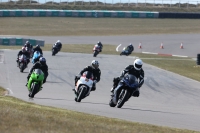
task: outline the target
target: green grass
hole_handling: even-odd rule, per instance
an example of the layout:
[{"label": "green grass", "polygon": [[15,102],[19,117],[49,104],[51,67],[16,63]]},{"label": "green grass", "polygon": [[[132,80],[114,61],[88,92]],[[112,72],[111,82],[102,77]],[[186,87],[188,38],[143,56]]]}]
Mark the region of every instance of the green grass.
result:
[{"label": "green grass", "polygon": [[200,33],[200,19],[143,19],[135,18],[137,19],[123,18],[77,18],[55,17],[27,17],[23,18],[17,17],[7,17],[5,18],[1,18],[1,26],[0,35],[19,35],[42,36],[99,36],[122,35],[129,35],[152,34],[176,34],[187,33],[185,34],[192,33]]},{"label": "green grass", "polygon": [[77,132],[86,133],[199,133],[194,131],[157,126],[153,125],[137,123],[111,118],[104,117],[93,115],[62,109],[44,106],[37,105],[32,103],[25,102],[21,100],[11,97],[3,96],[4,89],[0,87],[0,112],[1,116],[0,125],[0,132],[5,133],[79,133]]}]

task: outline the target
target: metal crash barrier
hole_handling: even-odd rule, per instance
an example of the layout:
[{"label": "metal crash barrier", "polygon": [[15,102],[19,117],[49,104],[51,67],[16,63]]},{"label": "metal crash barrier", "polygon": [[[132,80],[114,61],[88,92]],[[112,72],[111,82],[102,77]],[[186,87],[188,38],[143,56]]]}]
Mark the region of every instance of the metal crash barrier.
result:
[{"label": "metal crash barrier", "polygon": [[28,41],[34,46],[38,44],[41,46],[44,46],[45,42],[44,40],[39,40],[31,39],[21,38],[17,38],[3,37],[4,38],[0,38],[0,45],[4,45],[8,46],[12,45],[13,47],[13,45],[20,46],[24,45],[26,41]]}]

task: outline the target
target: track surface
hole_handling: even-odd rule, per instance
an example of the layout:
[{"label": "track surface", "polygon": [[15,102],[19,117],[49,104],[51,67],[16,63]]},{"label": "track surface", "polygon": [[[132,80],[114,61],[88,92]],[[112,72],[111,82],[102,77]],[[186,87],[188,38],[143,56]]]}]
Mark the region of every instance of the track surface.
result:
[{"label": "track surface", "polygon": [[15,58],[18,51],[14,50],[5,50],[0,53],[4,55],[3,60],[0,64],[0,84],[9,90],[11,95],[29,102],[33,102],[38,104],[51,106],[89,113],[104,116],[132,121],[152,124],[180,128],[195,130],[200,131],[200,96],[199,98],[200,91],[199,87],[200,83],[196,81],[186,78],[170,72],[165,71],[147,64],[144,64],[145,76],[145,82],[141,90],[141,94],[139,98],[132,97],[121,109],[117,108],[112,108],[108,105],[110,97],[110,89],[112,85],[112,81],[113,77],[119,76],[120,71],[127,65],[133,63],[133,58],[128,58],[124,56],[99,55],[95,58],[100,62],[100,67],[102,71],[101,81],[97,85],[97,90],[91,93],[89,97],[83,99],[81,103],[76,103],[74,100],[74,95],[72,91],[72,88],[74,84],[74,77],[79,71],[93,60],[92,54],[60,53],[54,57],[52,57],[50,52],[44,52],[49,68],[49,76],[46,83],[43,85],[44,89],[35,96],[34,100],[30,100],[28,97],[28,91],[25,85],[29,68],[31,68],[32,64],[30,64],[24,73],[20,73],[18,68],[16,66]]}]

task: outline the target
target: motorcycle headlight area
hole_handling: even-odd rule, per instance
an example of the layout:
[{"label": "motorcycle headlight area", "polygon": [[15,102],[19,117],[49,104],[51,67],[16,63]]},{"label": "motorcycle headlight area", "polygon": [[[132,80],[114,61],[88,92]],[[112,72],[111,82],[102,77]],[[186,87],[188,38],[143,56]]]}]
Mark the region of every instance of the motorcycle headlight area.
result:
[{"label": "motorcycle headlight area", "polygon": [[138,83],[137,82],[133,83],[134,84],[129,83],[128,79],[124,79],[123,81],[127,86],[131,88],[135,88],[138,87]]}]

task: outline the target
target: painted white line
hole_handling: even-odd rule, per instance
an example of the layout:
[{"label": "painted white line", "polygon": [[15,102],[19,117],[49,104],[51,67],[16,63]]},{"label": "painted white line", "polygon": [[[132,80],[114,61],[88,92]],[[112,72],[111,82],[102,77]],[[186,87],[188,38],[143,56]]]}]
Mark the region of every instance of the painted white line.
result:
[{"label": "painted white line", "polygon": [[0,54],[0,63],[3,63],[4,61],[4,54]]},{"label": "painted white line", "polygon": [[153,54],[157,55],[158,53],[147,52],[143,52],[141,53],[148,54]]},{"label": "painted white line", "polygon": [[116,48],[117,53],[118,52],[118,48],[122,45],[120,43]]},{"label": "painted white line", "polygon": [[171,56],[180,57],[186,57],[187,59],[188,56],[177,55],[173,55]]},{"label": "painted white line", "polygon": [[12,90],[8,88],[5,89],[8,90],[9,94],[4,94],[6,95],[13,94]]}]

